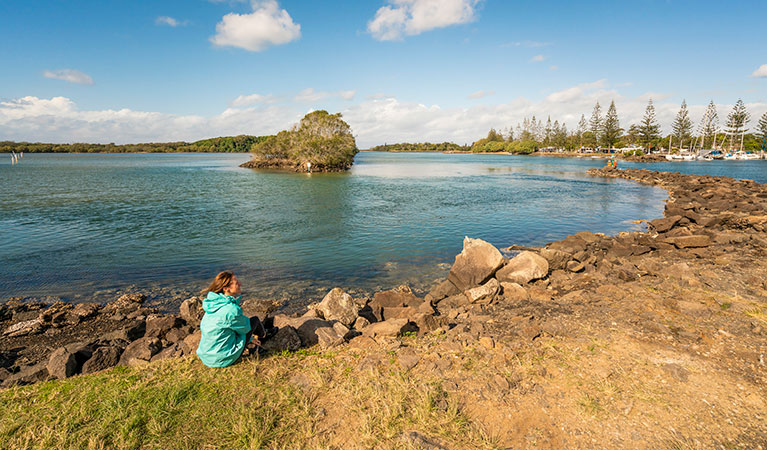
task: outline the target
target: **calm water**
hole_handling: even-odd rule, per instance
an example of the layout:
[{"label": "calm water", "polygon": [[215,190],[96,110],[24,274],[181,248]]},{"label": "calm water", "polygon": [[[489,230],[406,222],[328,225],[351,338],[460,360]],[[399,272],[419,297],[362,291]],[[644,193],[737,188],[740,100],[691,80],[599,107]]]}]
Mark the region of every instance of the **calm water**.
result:
[{"label": "calm water", "polygon": [[[58,296],[75,301],[111,299],[118,290],[141,290],[175,301],[202,288],[216,272],[230,267],[239,273],[250,296],[303,302],[316,299],[333,286],[367,292],[407,283],[424,290],[436,279],[444,276],[465,235],[481,238],[501,247],[517,244],[542,244],[582,230],[612,234],[639,227],[631,221],[661,217],[665,191],[620,180],[607,180],[585,176],[586,169],[604,164],[599,160],[464,155],[359,153],[352,171],[346,174],[295,174],[260,172],[237,168],[249,155],[174,154],[90,155],[25,155],[22,163],[12,167],[6,154],[0,163],[0,299],[12,296]],[[738,168],[746,178],[764,178],[764,164],[748,163]],[[700,163],[700,170],[731,171],[738,163]],[[663,169],[698,169],[697,163],[668,163]]]}]

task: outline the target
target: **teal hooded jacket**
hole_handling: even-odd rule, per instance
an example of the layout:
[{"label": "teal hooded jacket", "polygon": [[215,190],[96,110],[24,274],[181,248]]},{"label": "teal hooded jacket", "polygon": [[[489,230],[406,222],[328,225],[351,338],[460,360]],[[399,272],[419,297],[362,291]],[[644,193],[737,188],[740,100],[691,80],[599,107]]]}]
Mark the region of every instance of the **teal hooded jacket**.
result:
[{"label": "teal hooded jacket", "polygon": [[243,314],[240,304],[241,297],[233,297],[228,295],[209,292],[202,305],[205,313],[200,323],[201,339],[196,353],[202,362],[208,367],[227,367],[236,361],[243,351],[246,345],[246,334],[251,330],[249,318]]}]

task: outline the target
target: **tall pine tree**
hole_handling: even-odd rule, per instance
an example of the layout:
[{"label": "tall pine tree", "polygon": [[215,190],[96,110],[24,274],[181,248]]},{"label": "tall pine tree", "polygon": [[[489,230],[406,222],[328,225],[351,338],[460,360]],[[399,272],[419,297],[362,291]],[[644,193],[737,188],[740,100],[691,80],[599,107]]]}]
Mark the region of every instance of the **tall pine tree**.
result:
[{"label": "tall pine tree", "polygon": [[[705,148],[706,140],[710,137],[715,136],[719,129],[718,115],[716,107],[712,99],[711,100],[701,120],[699,128],[699,134],[701,138],[701,148]],[[715,147],[715,138],[712,142],[712,148]]]},{"label": "tall pine tree", "polygon": [[660,137],[661,130],[656,118],[654,106],[650,98],[645,113],[639,125],[639,132],[640,142],[645,146],[650,146],[657,141]]},{"label": "tall pine tree", "polygon": [[687,105],[685,100],[683,100],[679,111],[672,125],[673,133],[679,143],[680,149],[683,148],[684,142],[690,139],[693,128],[693,124],[689,116]]},{"label": "tall pine tree", "polygon": [[766,135],[767,137],[767,111],[761,117],[756,127],[756,131],[755,135],[759,140],[761,145],[764,141]]},{"label": "tall pine tree", "polygon": [[586,116],[582,114],[581,118],[578,124],[577,131],[576,131],[579,138],[579,147],[582,148],[583,146],[583,135],[587,130],[587,123],[585,117]]},{"label": "tall pine tree", "polygon": [[602,121],[601,112],[601,107],[598,100],[595,105],[589,122],[590,130],[593,135],[593,143],[595,147],[599,145],[603,125]]},{"label": "tall pine tree", "polygon": [[611,150],[620,137],[623,130],[620,127],[620,125],[616,107],[614,101],[611,101],[603,123],[602,138],[603,143]]},{"label": "tall pine tree", "polygon": [[730,148],[733,148],[733,139],[743,134],[747,131],[746,125],[750,120],[750,115],[747,111],[742,99],[738,99],[732,110],[728,116],[725,127],[726,131],[729,136]]}]

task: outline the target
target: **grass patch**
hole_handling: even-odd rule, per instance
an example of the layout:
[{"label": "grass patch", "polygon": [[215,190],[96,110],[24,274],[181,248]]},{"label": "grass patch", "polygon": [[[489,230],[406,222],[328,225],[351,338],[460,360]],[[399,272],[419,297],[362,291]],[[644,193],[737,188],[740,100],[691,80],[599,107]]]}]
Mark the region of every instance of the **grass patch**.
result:
[{"label": "grass patch", "polygon": [[767,311],[759,306],[755,308],[744,311],[747,316],[748,316],[763,322],[767,324]]},{"label": "grass patch", "polygon": [[209,369],[193,358],[164,361],[139,368],[116,368],[105,372],[0,391],[0,449],[27,448],[118,448],[122,449],[155,448],[307,449],[320,448],[398,448],[398,435],[414,429],[441,439],[451,448],[492,448],[492,443],[485,438],[480,427],[470,423],[462,413],[456,400],[443,391],[438,381],[421,379],[384,362],[384,367],[361,369],[357,366],[359,359],[349,354],[301,351],[293,353],[284,353],[260,360],[247,360],[226,369]]}]

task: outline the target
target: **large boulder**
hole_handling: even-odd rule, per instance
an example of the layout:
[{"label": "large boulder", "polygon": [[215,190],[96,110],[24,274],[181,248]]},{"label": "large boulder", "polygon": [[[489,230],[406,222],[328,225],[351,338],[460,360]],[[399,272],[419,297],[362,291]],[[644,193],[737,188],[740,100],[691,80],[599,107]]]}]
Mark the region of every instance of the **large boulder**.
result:
[{"label": "large boulder", "polygon": [[316,336],[318,340],[318,344],[322,349],[326,349],[338,346],[345,342],[343,335],[336,330],[335,328],[331,327],[324,327],[316,329]]},{"label": "large boulder", "polygon": [[489,243],[480,239],[474,239],[467,237],[464,240],[462,252],[456,256],[455,261],[449,273],[448,280],[460,291],[464,291],[480,285],[489,280],[504,263],[504,259],[499,250]]},{"label": "large boulder", "polygon": [[161,338],[165,337],[168,332],[175,328],[181,327],[184,323],[180,317],[173,315],[151,315],[146,320],[145,337],[156,337]]},{"label": "large boulder", "polygon": [[525,251],[516,256],[505,266],[497,272],[496,277],[500,282],[511,282],[521,284],[526,284],[533,280],[543,278],[548,274],[549,266],[548,261],[543,257],[533,252]]},{"label": "large boulder", "polygon": [[281,328],[288,326],[293,327],[297,332],[302,342],[303,346],[309,347],[318,344],[319,340],[317,334],[317,330],[320,328],[332,328],[333,324],[331,322],[311,317],[307,317],[291,318],[284,315],[276,315],[274,318],[274,326]]},{"label": "large boulder", "polygon": [[47,363],[46,368],[51,377],[62,379],[70,377],[76,373],[77,365],[75,354],[69,351],[64,347],[60,347],[51,354]]},{"label": "large boulder", "polygon": [[142,320],[136,320],[129,323],[124,327],[118,330],[108,333],[103,336],[103,340],[121,340],[129,342],[143,337],[146,330],[146,322]]},{"label": "large boulder", "polygon": [[162,347],[159,339],[152,337],[145,337],[135,341],[128,345],[122,354],[119,363],[120,365],[131,366],[135,366],[150,361],[152,357],[160,351]]},{"label": "large boulder", "polygon": [[279,328],[276,334],[262,344],[262,347],[267,350],[276,352],[287,351],[295,351],[301,348],[301,340],[295,329],[291,326],[286,326]]},{"label": "large boulder", "polygon": [[88,374],[114,367],[120,361],[121,349],[113,346],[106,346],[104,347],[100,347],[96,349],[88,360],[83,364],[81,372],[84,374]]},{"label": "large boulder", "polygon": [[183,341],[181,345],[182,350],[184,355],[189,355],[196,354],[197,349],[199,345],[201,338],[201,331],[198,329],[193,333],[187,336]]},{"label": "large boulder", "polygon": [[331,321],[335,320],[340,322],[347,326],[351,326],[358,317],[359,308],[351,296],[339,288],[333,288],[314,309],[322,313],[323,318]]},{"label": "large boulder", "polygon": [[194,326],[198,326],[204,314],[202,307],[202,299],[199,297],[193,297],[182,302],[179,308],[179,313],[182,319],[187,322],[187,324]]}]

